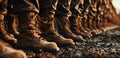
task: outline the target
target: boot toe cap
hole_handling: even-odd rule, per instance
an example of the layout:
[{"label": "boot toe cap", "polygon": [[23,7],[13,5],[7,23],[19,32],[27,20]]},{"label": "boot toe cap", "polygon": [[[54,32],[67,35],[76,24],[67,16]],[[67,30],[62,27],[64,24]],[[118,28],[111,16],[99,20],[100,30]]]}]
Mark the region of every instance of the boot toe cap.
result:
[{"label": "boot toe cap", "polygon": [[44,50],[55,51],[59,51],[60,50],[56,43],[54,42],[49,42],[47,43],[43,43],[41,46],[42,49]]},{"label": "boot toe cap", "polygon": [[64,41],[66,45],[74,45],[75,44],[73,40],[71,39],[67,39]]},{"label": "boot toe cap", "polygon": [[57,43],[60,47],[61,46],[73,45],[75,44],[73,40],[71,39],[67,39],[69,38],[63,40],[59,40],[59,42]]},{"label": "boot toe cap", "polygon": [[85,41],[82,36],[77,36],[76,39],[76,41],[82,42]]}]

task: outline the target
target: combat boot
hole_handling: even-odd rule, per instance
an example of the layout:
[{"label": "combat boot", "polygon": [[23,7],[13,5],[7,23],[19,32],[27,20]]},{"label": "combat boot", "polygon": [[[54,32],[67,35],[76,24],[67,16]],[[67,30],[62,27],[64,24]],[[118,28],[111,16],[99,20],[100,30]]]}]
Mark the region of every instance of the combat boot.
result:
[{"label": "combat boot", "polygon": [[0,41],[0,58],[27,58],[26,54],[24,54],[26,53],[21,50],[18,50],[14,49],[7,43],[1,40]]},{"label": "combat boot", "polygon": [[27,58],[26,54],[22,51],[20,50],[16,50],[6,46],[0,45],[0,49],[1,53],[0,54],[0,58]]},{"label": "combat boot", "polygon": [[98,34],[98,32],[95,28],[94,30],[94,23],[93,19],[95,19],[91,16],[87,16],[89,17],[87,20],[88,25],[87,23],[88,30],[87,28],[87,30],[94,35]]},{"label": "combat boot", "polygon": [[103,20],[100,16],[102,15],[99,14],[97,18],[96,24],[96,28],[101,31],[98,32],[98,34],[100,34],[105,31],[104,30],[103,28],[102,30],[102,25],[101,25]]},{"label": "combat boot", "polygon": [[79,20],[81,20],[80,17],[71,17],[69,18],[70,24],[70,28],[72,32],[78,35],[80,35],[86,38],[87,37],[89,38],[93,35],[88,32],[83,28],[81,23],[83,23]]},{"label": "combat boot", "polygon": [[104,31],[102,28],[103,17],[102,19],[103,15],[103,13],[101,12],[102,13],[98,14],[97,20],[96,24],[97,22],[97,28],[98,28],[103,31]]},{"label": "combat boot", "polygon": [[[86,25],[88,23],[83,22],[85,21],[81,19],[79,19],[79,30],[82,32],[88,33],[86,32],[90,33],[89,32],[88,30],[89,30]],[[84,24],[84,25],[83,26],[83,24]],[[92,36],[92,35],[91,34],[91,36]]]},{"label": "combat boot", "polygon": [[97,28],[99,27],[98,24],[98,20],[96,19],[94,20],[93,21],[93,28],[96,32],[95,36],[96,35],[101,34],[103,32],[102,29]]},{"label": "combat boot", "polygon": [[70,24],[69,20],[67,16],[56,16],[56,20],[58,25],[58,30],[59,34],[63,35],[65,38],[70,38],[76,41],[83,41],[84,40],[82,36],[78,36],[73,33],[72,32],[70,29]]},{"label": "combat boot", "polygon": [[59,46],[72,45],[74,44],[73,40],[69,38],[65,38],[59,34],[55,28],[54,22],[55,24],[54,19],[55,21],[54,17],[58,2],[58,0],[44,0],[46,1],[40,0],[40,5],[41,3],[40,8],[41,6],[40,11],[40,19],[39,20],[40,26],[39,26],[41,30],[41,34],[46,40],[56,42]]},{"label": "combat boot", "polygon": [[92,35],[90,28],[89,30],[88,27],[87,16],[85,14],[84,17],[80,19],[79,20],[79,29],[80,31],[86,33],[84,34],[89,35],[90,38]]},{"label": "combat boot", "polygon": [[[52,51],[56,52],[59,51],[59,48],[55,42],[49,42],[43,38],[42,37],[38,39],[29,37],[25,36],[27,37],[23,36],[22,38],[22,34],[21,36],[19,36],[18,42],[15,47],[18,48],[27,49],[34,50],[38,51],[37,50],[41,49],[45,51],[51,51],[54,52]],[[24,45],[23,43],[24,41]]]},{"label": "combat boot", "polygon": [[44,40],[43,39],[39,34],[41,33],[38,27],[38,21],[37,21],[39,18],[38,14],[34,12],[22,12],[24,13],[20,13],[16,14],[17,18],[16,18],[18,21],[18,28],[16,29],[19,33],[20,34],[15,34],[18,39],[19,37],[18,42],[16,45],[17,47],[22,48],[28,48],[31,49],[29,48],[36,50],[40,49],[47,50],[52,51],[50,50],[58,51],[59,49],[56,43],[54,42],[48,42]]},{"label": "combat boot", "polygon": [[2,36],[0,36],[2,39],[11,43],[16,43],[17,41],[17,40],[14,36],[13,34],[8,33],[6,29],[7,29],[5,26],[5,24],[4,15],[0,15],[0,35]]},{"label": "combat boot", "polygon": [[47,14],[49,15],[45,15],[43,18],[42,15],[39,21],[40,25],[40,30],[43,32],[41,34],[46,40],[56,42],[59,46],[72,45],[74,44],[73,40],[68,38],[65,38],[58,33],[54,26],[55,26],[54,23],[54,15],[52,14]]}]

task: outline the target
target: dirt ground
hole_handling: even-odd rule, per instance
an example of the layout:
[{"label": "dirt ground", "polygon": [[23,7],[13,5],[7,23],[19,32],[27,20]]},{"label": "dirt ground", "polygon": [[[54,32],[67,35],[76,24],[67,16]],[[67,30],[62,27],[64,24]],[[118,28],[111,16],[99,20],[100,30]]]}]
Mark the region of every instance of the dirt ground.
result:
[{"label": "dirt ground", "polygon": [[29,58],[120,58],[120,28],[119,28],[112,30],[108,31],[96,36],[94,36],[90,38],[86,38],[87,41],[81,43],[79,42],[75,42],[76,44],[71,46],[61,47],[60,46],[60,51],[58,52],[46,52],[41,50],[39,51],[29,51],[27,50],[26,52]]}]

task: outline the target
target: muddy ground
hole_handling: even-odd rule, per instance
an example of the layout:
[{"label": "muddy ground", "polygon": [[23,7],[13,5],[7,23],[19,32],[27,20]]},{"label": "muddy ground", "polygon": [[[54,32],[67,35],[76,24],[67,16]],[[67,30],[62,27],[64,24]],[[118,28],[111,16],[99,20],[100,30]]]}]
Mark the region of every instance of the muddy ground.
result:
[{"label": "muddy ground", "polygon": [[26,52],[29,58],[120,58],[120,28],[119,28],[112,30],[108,31],[96,36],[90,38],[86,38],[87,41],[86,41],[82,43],[78,42],[74,42],[77,44],[71,46],[61,47],[60,46],[60,51],[58,52],[46,52],[41,50],[39,51],[29,51],[27,50]]}]

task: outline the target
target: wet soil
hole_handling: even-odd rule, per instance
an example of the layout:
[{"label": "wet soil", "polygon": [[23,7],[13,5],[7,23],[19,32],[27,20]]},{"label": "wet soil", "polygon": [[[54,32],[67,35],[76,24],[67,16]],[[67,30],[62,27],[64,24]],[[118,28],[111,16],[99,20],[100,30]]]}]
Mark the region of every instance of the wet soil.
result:
[{"label": "wet soil", "polygon": [[81,43],[82,42],[75,42],[75,45],[70,46],[60,47],[60,51],[58,52],[46,52],[42,50],[38,51],[31,51],[25,50],[29,58],[120,58],[120,28],[116,28],[118,29],[110,30],[99,35],[94,36],[90,38],[86,38],[86,41]]}]

